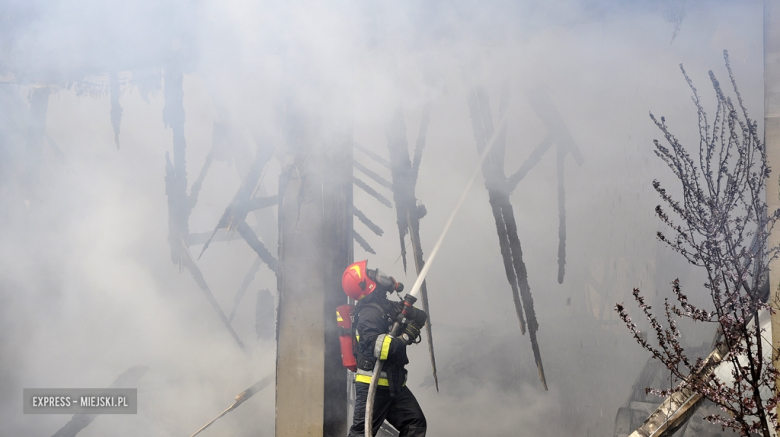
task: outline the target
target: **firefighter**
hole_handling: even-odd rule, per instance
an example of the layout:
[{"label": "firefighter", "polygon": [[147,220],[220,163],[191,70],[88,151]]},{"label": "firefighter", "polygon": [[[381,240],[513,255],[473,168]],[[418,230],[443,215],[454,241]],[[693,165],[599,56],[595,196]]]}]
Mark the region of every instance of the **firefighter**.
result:
[{"label": "firefighter", "polygon": [[354,354],[357,362],[355,381],[356,396],[353,421],[348,437],[364,436],[365,427],[365,411],[370,383],[377,358],[385,360],[377,387],[373,413],[373,436],[377,432],[385,419],[399,431],[401,437],[425,437],[427,425],[425,417],[415,397],[406,385],[406,371],[404,367],[408,362],[406,346],[419,342],[420,330],[428,317],[424,311],[414,308],[407,316],[408,321],[400,337],[394,338],[387,334],[401,311],[403,303],[387,300],[387,292],[403,291],[403,285],[376,269],[367,270],[367,259],[350,265],[343,274],[342,285],[346,294],[357,302],[353,313],[356,338]]}]

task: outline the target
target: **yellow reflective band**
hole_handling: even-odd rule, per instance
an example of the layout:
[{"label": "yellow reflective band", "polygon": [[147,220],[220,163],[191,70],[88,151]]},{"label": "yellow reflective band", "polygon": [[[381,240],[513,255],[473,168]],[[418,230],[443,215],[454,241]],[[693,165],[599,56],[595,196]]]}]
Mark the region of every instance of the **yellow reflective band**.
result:
[{"label": "yellow reflective band", "polygon": [[356,265],[354,265],[350,267],[350,269],[355,270],[359,279],[362,279],[361,270],[360,272],[360,267]]},{"label": "yellow reflective band", "polygon": [[[359,374],[355,376],[355,381],[363,383],[370,384],[372,377],[373,376],[367,375],[359,375]],[[389,385],[389,381],[385,378],[379,378],[378,383],[379,386],[383,386],[388,387]]]},{"label": "yellow reflective band", "polygon": [[[361,383],[370,384],[372,376],[368,375],[364,375],[356,374],[355,377],[355,381]],[[380,377],[378,381],[378,386],[389,387],[389,381],[385,378]],[[406,385],[406,381],[403,381],[402,387]]]},{"label": "yellow reflective band", "polygon": [[387,360],[387,359],[389,352],[390,344],[393,338],[388,335],[383,340],[381,352],[379,358],[381,360]]},{"label": "yellow reflective band", "polygon": [[336,311],[337,318],[337,322],[343,322],[343,319],[340,314],[339,311]]}]

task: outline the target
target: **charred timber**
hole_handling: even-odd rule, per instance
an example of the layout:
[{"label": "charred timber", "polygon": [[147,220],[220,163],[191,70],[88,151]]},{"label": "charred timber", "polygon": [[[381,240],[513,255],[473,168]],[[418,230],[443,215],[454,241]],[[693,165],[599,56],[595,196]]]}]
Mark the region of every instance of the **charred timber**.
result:
[{"label": "charred timber", "polygon": [[203,167],[202,167],[198,177],[191,187],[190,194],[188,198],[188,207],[192,210],[197,203],[198,197],[204,180],[211,165],[213,161],[213,152],[210,152],[206,157]]},{"label": "charred timber", "polygon": [[414,153],[412,165],[412,173],[415,184],[417,180],[422,157],[422,153],[425,146],[427,134],[427,130],[430,117],[431,104],[427,103],[423,108],[420,127]]},{"label": "charred timber", "polygon": [[528,93],[529,101],[532,107],[547,129],[549,135],[553,136],[553,142],[559,147],[564,148],[567,152],[571,153],[579,167],[584,163],[584,158],[560,113],[549,95],[543,87],[539,87]]},{"label": "charred timber", "polygon": [[[552,100],[543,87],[539,87],[528,93],[529,100],[533,109],[545,125],[548,131],[548,136],[541,146],[554,143],[557,148],[557,157],[556,166],[558,189],[559,231],[558,260],[558,283],[563,284],[565,272],[566,250],[566,224],[564,170],[565,155],[570,152],[579,167],[583,164],[584,158]],[[518,171],[518,177],[513,176],[514,180],[509,183],[513,188],[524,175]],[[526,171],[531,168],[524,163],[521,169],[525,167]],[[538,162],[538,157],[534,157]]]},{"label": "charred timber", "polygon": [[182,255],[182,264],[189,269],[193,277],[204,295],[212,307],[223,324],[234,339],[242,351],[246,352],[245,346],[236,333],[213,295],[197,265],[191,257],[183,241],[181,241],[182,247],[180,251]]},{"label": "charred timber", "polygon": [[566,256],[566,221],[565,198],[564,169],[565,151],[558,147],[557,156],[557,166],[558,192],[559,226],[558,266],[558,283],[562,284],[564,280]]},{"label": "charred timber", "polygon": [[353,205],[352,209],[353,215],[359,219],[363,223],[373,232],[378,236],[383,236],[383,230],[366,216],[365,214]]},{"label": "charred timber", "polygon": [[543,156],[553,145],[553,138],[548,134],[532,152],[529,156],[521,165],[518,170],[507,179],[507,190],[512,193],[519,183],[533,167],[537,165]]},{"label": "charred timber", "polygon": [[253,211],[277,205],[278,203],[278,195],[272,195],[274,196],[258,197],[248,200],[248,210]]},{"label": "charred timber", "polygon": [[274,379],[274,374],[272,373],[262,379],[246,390],[237,395],[233,404],[190,436],[193,437],[200,433],[207,428],[217,420],[236,408],[244,402],[269,385]]},{"label": "charred timber", "polygon": [[358,233],[354,231],[353,232],[353,239],[367,252],[373,255],[377,254],[376,253],[375,251],[365,239]]},{"label": "charred timber", "polygon": [[406,138],[406,127],[400,108],[395,110],[385,126],[389,154],[391,164],[392,184],[393,196],[395,203],[401,255],[403,260],[404,271],[407,270],[406,250],[405,237],[409,229],[408,217],[410,208],[416,207],[416,199],[414,195],[415,184],[411,176],[411,165]]},{"label": "charred timber", "polygon": [[177,176],[175,167],[168,152],[166,152],[165,180],[166,192],[168,199],[168,207],[169,233],[168,238],[171,251],[171,258],[175,265],[181,266],[182,261],[181,246],[179,242],[189,235],[189,229],[188,222],[190,211],[186,195],[186,187],[181,187],[181,179]]},{"label": "charred timber", "polygon": [[375,172],[369,169],[355,160],[353,163],[354,167],[369,177],[380,185],[388,189],[392,190],[393,188],[392,184],[384,178]]},{"label": "charred timber", "polygon": [[[391,164],[392,184],[393,193],[396,209],[401,253],[405,272],[407,267],[405,237],[408,232],[413,250],[413,257],[417,273],[421,273],[424,263],[419,231],[421,218],[424,214],[425,208],[418,204],[415,193],[417,174],[422,157],[427,131],[430,103],[423,108],[422,118],[415,148],[415,164],[410,160],[406,134],[406,127],[401,109],[395,111],[385,125],[389,155]],[[431,361],[433,378],[438,392],[438,380],[432,331],[432,319],[429,304],[426,281],[422,281],[420,290],[423,309],[428,315],[426,322],[426,333]]]},{"label": "charred timber", "polygon": [[356,177],[353,177],[354,186],[355,185],[363,190],[384,205],[392,209],[392,204],[389,199],[379,193],[364,182]]},{"label": "charred timber", "polygon": [[[528,280],[527,270],[524,261],[512,205],[509,199],[510,192],[504,170],[506,131],[502,130],[497,136],[495,145],[490,151],[487,159],[482,163],[482,170],[496,226],[498,238],[507,278],[511,286],[516,310],[522,331],[525,324],[527,326],[536,364],[542,384],[547,390],[547,384],[536,334],[538,326]],[[477,150],[481,156],[487,144],[488,138],[493,136],[494,128],[488,93],[484,87],[475,87],[468,95],[468,103]],[[499,119],[505,118],[509,92],[508,82],[502,87],[501,100],[499,107]]]},{"label": "charred timber", "polygon": [[277,272],[277,260],[273,256],[258,238],[256,234],[252,230],[246,223],[245,221],[241,221],[237,226],[238,232],[247,243],[257,254],[259,258],[263,260],[269,268],[275,273]]},{"label": "charred timber", "polygon": [[503,202],[498,199],[498,195],[493,192],[489,192],[489,201],[493,214],[499,240],[499,245],[507,278],[512,290],[513,301],[520,326],[521,332],[524,336],[526,332],[526,322],[523,313],[522,302],[520,296],[517,275],[515,270],[512,256],[510,252],[509,241],[506,223],[501,211]]},{"label": "charred timber", "polygon": [[382,165],[388,169],[392,169],[391,163],[374,152],[359,144],[353,142],[353,146],[357,149],[365,154],[376,162]]},{"label": "charred timber", "polygon": [[[436,390],[439,391],[437,369],[435,357],[435,352],[433,339],[432,328],[427,290],[427,283],[423,279],[420,290],[423,309],[429,315],[426,320],[425,324],[426,328],[426,337],[427,337],[432,368],[432,374]],[[413,251],[416,270],[419,274],[424,266],[423,254],[420,247],[419,220],[414,220],[409,217],[410,229],[410,240],[413,247]]]},{"label": "charred timber", "polygon": [[171,127],[173,139],[173,157],[166,151],[166,193],[168,197],[169,215],[169,243],[171,250],[171,257],[174,264],[181,266],[182,260],[182,242],[189,234],[188,222],[191,211],[190,203],[187,196],[187,186],[186,161],[185,157],[186,145],[184,130],[185,113],[183,103],[183,72],[175,67],[167,67],[164,74],[164,96],[163,121],[166,128]]},{"label": "charred timber", "polygon": [[[255,159],[248,173],[231,202],[224,211],[212,234],[212,239],[219,229],[231,229],[239,226],[243,223],[250,209],[252,197],[257,189],[262,177],[264,168],[272,156],[272,149],[265,147],[258,147]],[[199,257],[199,259],[208,247],[211,240],[210,238],[204,245]],[[258,254],[265,262],[267,257],[258,253]],[[271,269],[275,271],[275,266]]]}]

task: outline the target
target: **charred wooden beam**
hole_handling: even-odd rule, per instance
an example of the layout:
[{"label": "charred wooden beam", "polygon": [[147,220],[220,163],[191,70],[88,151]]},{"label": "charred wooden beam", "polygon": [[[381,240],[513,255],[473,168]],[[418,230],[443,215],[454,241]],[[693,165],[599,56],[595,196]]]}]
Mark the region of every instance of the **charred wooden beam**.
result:
[{"label": "charred wooden beam", "polygon": [[558,253],[558,283],[562,284],[564,280],[566,257],[566,221],[565,198],[564,167],[565,156],[566,152],[562,148],[558,148],[557,153],[557,163],[556,168],[557,172],[558,194],[557,200],[559,213],[559,230],[558,234],[559,238]]},{"label": "charred wooden beam", "polygon": [[358,233],[354,231],[353,232],[353,239],[367,252],[373,255],[377,254],[376,253],[375,251],[363,237]]},{"label": "charred wooden beam", "polygon": [[565,154],[570,152],[579,166],[583,165],[584,159],[565,122],[544,88],[539,87],[527,94],[532,107],[547,129],[547,135],[515,173],[508,178],[508,189],[510,194],[525,176],[540,160],[554,143]]},{"label": "charred wooden beam", "polygon": [[355,159],[353,162],[354,167],[369,177],[382,186],[390,190],[394,189],[393,188],[392,183],[388,181],[380,175],[361,164]]},{"label": "charred wooden beam", "polygon": [[213,161],[213,152],[210,152],[206,157],[203,167],[202,167],[198,177],[191,187],[190,191],[190,195],[188,197],[188,205],[191,211],[197,203],[198,197],[204,180],[211,165]]},{"label": "charred wooden beam", "polygon": [[272,373],[262,379],[246,390],[237,395],[233,404],[190,436],[193,437],[200,433],[207,428],[217,420],[236,408],[244,402],[269,385],[274,379],[274,374]]},{"label": "charred wooden beam", "polygon": [[[419,235],[420,221],[425,209],[416,199],[415,190],[417,178],[416,171],[419,167],[427,133],[427,129],[430,105],[424,106],[415,152],[415,168],[410,159],[406,135],[406,127],[401,109],[395,111],[385,125],[389,155],[392,166],[391,171],[393,183],[392,188],[396,208],[401,254],[406,272],[406,250],[405,237],[408,232],[413,251],[413,258],[418,275],[424,266],[423,254]],[[432,331],[431,311],[429,305],[426,280],[422,282],[420,290],[423,309],[428,315],[426,322],[426,333],[431,361],[433,378],[438,392],[438,380]]]},{"label": "charred wooden beam", "polygon": [[[552,100],[543,87],[538,87],[528,94],[530,103],[537,114],[547,128],[549,141],[556,144],[557,150],[557,165],[556,165],[558,188],[559,230],[558,261],[558,283],[563,283],[565,272],[566,238],[564,168],[565,155],[570,152],[578,166],[583,165],[584,159],[577,145]],[[516,178],[518,182],[521,177]]]},{"label": "charred wooden beam", "polygon": [[365,214],[353,205],[352,209],[353,215],[359,219],[363,223],[373,232],[378,236],[383,236],[383,230],[366,216]]},{"label": "charred wooden beam", "polygon": [[[98,415],[96,414],[75,414],[66,424],[55,433],[52,437],[74,437],[83,429],[93,422]],[[134,366],[119,376],[108,388],[131,388],[137,385],[138,382],[149,370],[147,366]]]},{"label": "charred wooden beam", "polygon": [[507,189],[511,194],[519,183],[535,165],[537,165],[543,156],[553,144],[553,137],[548,134],[532,152],[529,156],[521,165],[517,171],[508,178],[507,183]]},{"label": "charred wooden beam", "polygon": [[177,177],[175,168],[168,152],[166,152],[165,175],[166,194],[168,198],[168,213],[169,231],[168,240],[171,251],[171,258],[174,264],[180,267],[182,262],[181,246],[179,243],[184,237],[189,235],[188,225],[189,211],[187,204],[186,193],[181,186],[181,180]]},{"label": "charred wooden beam", "polygon": [[422,152],[425,146],[427,135],[427,130],[430,117],[431,104],[430,102],[425,104],[422,111],[420,128],[418,132],[418,136],[415,148],[412,164],[412,176],[415,182],[417,181],[422,157]]},{"label": "charred wooden beam", "polygon": [[[251,227],[268,248],[271,253],[278,256],[278,225],[277,218],[278,208],[270,208],[279,204],[279,198],[278,193],[272,194],[267,193],[264,178],[261,178],[253,197],[249,202],[249,207],[255,220],[256,226]],[[255,146],[268,148],[272,154],[276,153],[277,148],[274,144],[276,143],[267,138],[262,132],[251,128],[250,133]],[[241,164],[237,164],[236,169],[242,168]],[[246,174],[248,170],[242,172]]]},{"label": "charred wooden beam", "polygon": [[356,177],[353,177],[354,184],[363,190],[384,205],[390,208],[392,207],[390,200],[385,197],[369,186],[364,182]]},{"label": "charred wooden beam", "polygon": [[[506,275],[512,291],[513,300],[522,335],[526,333],[526,323],[520,289],[520,280],[516,269],[510,241],[508,225],[503,210],[508,205],[511,210],[508,193],[503,184],[504,178],[505,130],[497,138],[489,157],[482,165],[482,169],[489,195],[489,202],[493,213]],[[488,94],[484,88],[477,88],[472,92],[470,108],[476,115],[472,115],[473,126],[478,152],[482,154],[488,140],[493,135],[493,123]],[[505,111],[508,104],[509,89],[506,81],[502,90],[499,118],[505,117]],[[521,266],[525,269],[521,259]]]},{"label": "charred wooden beam", "polygon": [[244,220],[238,223],[237,228],[238,232],[247,243],[257,254],[275,274],[277,271],[277,261],[264,245],[260,241],[256,235]]},{"label": "charred wooden beam", "polygon": [[521,334],[526,334],[526,322],[523,313],[522,303],[519,292],[518,280],[510,250],[509,238],[508,238],[506,222],[501,211],[503,202],[499,201],[497,193],[489,193],[489,201],[493,214],[499,240],[499,245],[504,265],[506,275],[512,291],[513,301],[520,326]]},{"label": "charred wooden beam", "polygon": [[[536,334],[538,327],[525,265],[512,205],[510,201],[507,180],[504,173],[505,131],[501,131],[496,138],[496,143],[489,153],[488,158],[482,163],[482,170],[494,218],[507,277],[513,292],[513,298],[522,330],[524,324],[527,324],[530,340],[541,382],[546,390],[547,384]],[[494,132],[493,122],[487,90],[483,87],[475,87],[469,93],[467,101],[472,121],[472,126],[478,152],[482,154]],[[509,87],[505,84],[502,91],[502,100],[499,106],[499,117],[504,119],[508,99]]]},{"label": "charred wooden beam", "polygon": [[[272,150],[267,147],[258,147],[255,159],[248,173],[234,197],[223,213],[213,232],[214,235],[220,229],[230,229],[238,226],[243,223],[250,209],[250,201],[260,182],[263,174],[263,170],[272,156]],[[210,242],[210,238],[204,245],[199,258],[205,252]],[[266,260],[261,254],[261,258]]]},{"label": "charred wooden beam", "polygon": [[246,352],[246,348],[232,327],[218,303],[214,297],[200,270],[197,265],[191,257],[187,248],[183,241],[179,242],[182,246],[180,251],[183,265],[188,268],[199,287],[206,298],[211,305],[217,315],[236,342],[241,349]]},{"label": "charred wooden beam", "polygon": [[182,260],[182,241],[186,239],[189,234],[189,227],[188,223],[191,210],[190,203],[187,196],[186,151],[186,143],[184,133],[184,124],[185,116],[183,102],[183,74],[181,70],[173,67],[165,68],[163,121],[166,127],[172,128],[173,140],[173,157],[166,151],[166,174],[165,178],[168,201],[169,219],[169,244],[171,251],[171,257],[174,264],[181,266]]},{"label": "charred wooden beam", "polygon": [[539,325],[536,317],[533,300],[530,289],[526,267],[522,257],[522,251],[517,231],[517,227],[513,212],[513,208],[507,195],[502,206],[501,211],[507,226],[507,235],[509,240],[513,263],[517,276],[521,299],[523,303],[523,308],[526,314],[528,330],[532,348],[540,379],[545,389],[548,389],[538,341],[536,334]]},{"label": "charred wooden beam", "polygon": [[278,204],[278,195],[272,195],[274,196],[257,197],[250,199],[247,206],[249,211],[253,211],[264,208],[270,207]]},{"label": "charred wooden beam", "polygon": [[529,101],[532,107],[547,129],[548,133],[554,137],[553,141],[559,147],[565,148],[567,152],[571,153],[579,167],[584,163],[584,158],[561,115],[545,88],[540,86],[530,91],[528,94]]},{"label": "charred wooden beam", "polygon": [[391,172],[393,183],[393,198],[395,202],[399,240],[404,271],[407,269],[405,238],[409,230],[408,215],[407,211],[412,208],[416,208],[416,199],[414,195],[414,182],[411,176],[411,165],[406,137],[406,128],[401,109],[397,108],[386,122],[385,127],[389,154],[392,166]]},{"label": "charred wooden beam", "polygon": [[362,152],[375,161],[388,169],[392,169],[392,166],[390,162],[374,152],[361,145],[357,143],[353,142],[353,146],[357,149]]},{"label": "charred wooden beam", "polygon": [[[427,284],[424,279],[421,285],[421,300],[423,309],[428,315],[425,323],[426,329],[426,334],[429,350],[429,355],[431,360],[432,370],[432,375],[437,393],[439,390],[437,368],[435,357],[435,353],[430,312],[427,289]],[[410,225],[409,229],[410,233],[410,241],[412,245],[415,265],[418,275],[424,266],[423,254],[420,246],[419,223],[419,217],[415,218],[408,217],[408,221]]]}]

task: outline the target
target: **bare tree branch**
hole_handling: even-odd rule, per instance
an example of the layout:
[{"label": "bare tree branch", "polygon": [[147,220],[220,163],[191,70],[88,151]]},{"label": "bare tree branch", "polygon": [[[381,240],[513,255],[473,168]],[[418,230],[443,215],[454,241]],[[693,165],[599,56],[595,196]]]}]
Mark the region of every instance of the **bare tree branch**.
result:
[{"label": "bare tree branch", "polygon": [[[657,345],[646,340],[621,303],[614,307],[639,344],[667,367],[674,377],[684,382],[671,390],[656,391],[659,396],[670,396],[665,403],[674,403],[686,396],[707,398],[727,413],[707,416],[710,422],[733,429],[743,436],[760,435],[768,437],[777,426],[776,408],[779,399],[775,384],[779,375],[772,365],[772,351],[765,351],[759,311],[771,311],[765,292],[769,262],[778,256],[779,247],[771,247],[768,239],[780,212],[768,210],[765,188],[769,175],[765,146],[758,132],[756,122],[749,117],[724,50],[724,58],[737,104],[724,91],[713,73],[709,72],[717,103],[713,119],[708,119],[697,90],[681,64],[681,71],[692,92],[692,101],[697,108],[699,141],[698,156],[692,157],[686,148],[670,130],[664,117],[657,118],[651,113],[650,118],[663,134],[665,145],[655,139],[655,154],[666,163],[682,186],[681,199],[672,196],[655,180],[653,186],[664,204],[677,218],[672,220],[659,204],[655,214],[671,229],[673,238],[658,232],[658,238],[693,264],[704,268],[708,277],[704,286],[710,293],[712,309],[703,309],[691,305],[675,280],[672,289],[677,303],[664,302],[664,324],[655,316],[639,290],[634,290],[634,298],[655,335]],[[681,318],[717,325],[718,331],[713,352],[707,360],[690,361],[680,341],[682,335],[675,322]],[[730,379],[724,379],[714,372],[716,361],[722,361],[719,365],[730,372]],[[653,415],[637,432],[655,427]]]}]

